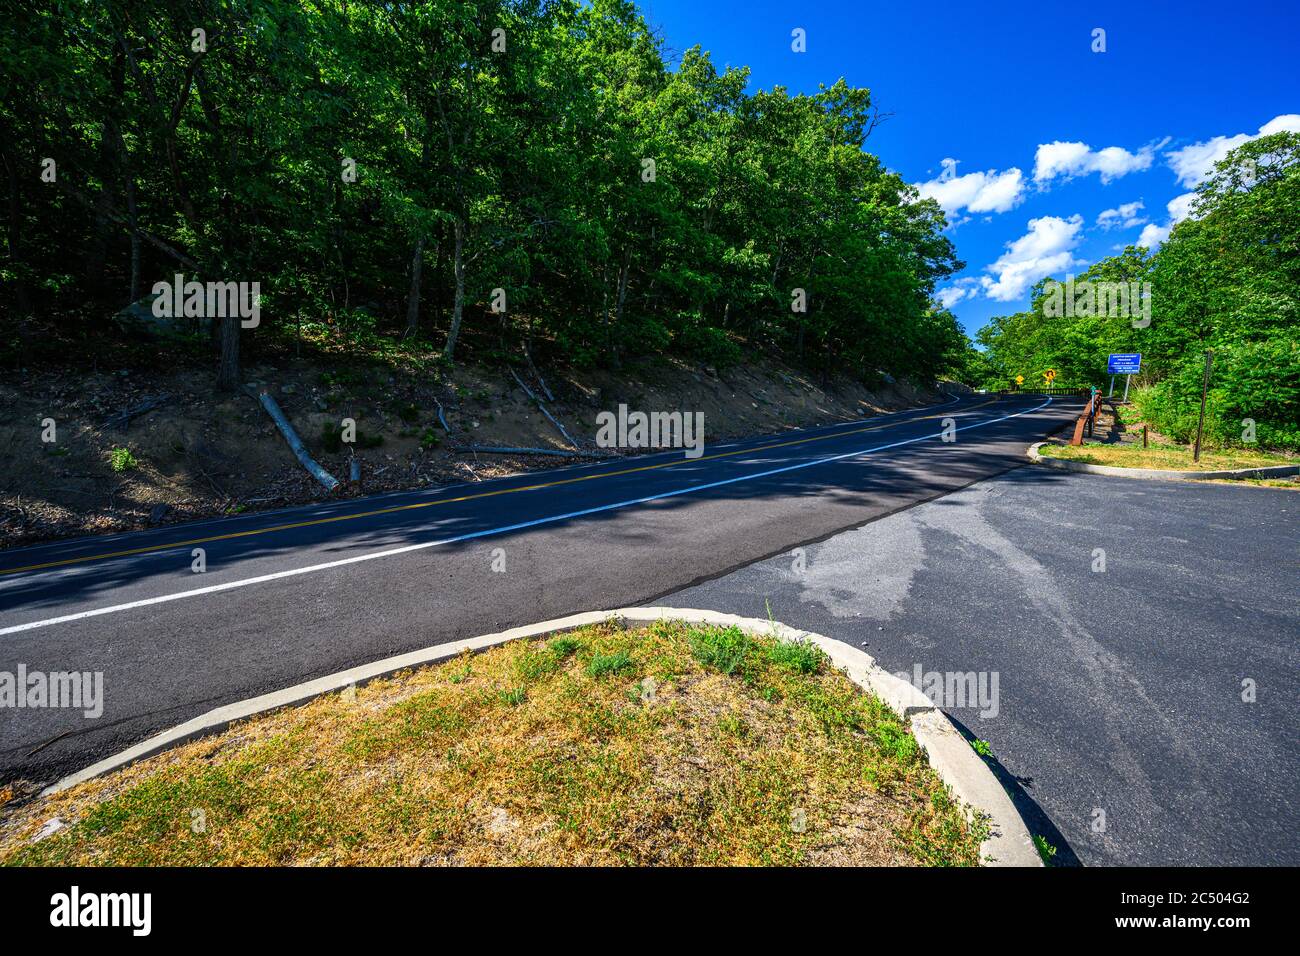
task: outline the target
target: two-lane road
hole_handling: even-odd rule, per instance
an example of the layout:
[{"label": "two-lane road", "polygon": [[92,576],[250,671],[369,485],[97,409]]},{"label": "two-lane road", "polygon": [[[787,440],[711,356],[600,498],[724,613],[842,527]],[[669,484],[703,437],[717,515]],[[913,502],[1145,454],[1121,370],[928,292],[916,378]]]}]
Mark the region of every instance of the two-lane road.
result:
[{"label": "two-lane road", "polygon": [[[103,672],[105,712],[96,720],[70,709],[0,708],[0,779],[49,780],[213,707],[393,654],[577,611],[637,604],[1024,464],[1025,445],[1059,428],[1078,413],[1078,400],[974,395],[927,408],[706,448],[702,458],[687,459],[681,451],[608,461],[462,486],[387,495],[108,537],[86,538],[0,553],[0,670]],[[206,571],[194,572],[194,549],[203,549]]]}]

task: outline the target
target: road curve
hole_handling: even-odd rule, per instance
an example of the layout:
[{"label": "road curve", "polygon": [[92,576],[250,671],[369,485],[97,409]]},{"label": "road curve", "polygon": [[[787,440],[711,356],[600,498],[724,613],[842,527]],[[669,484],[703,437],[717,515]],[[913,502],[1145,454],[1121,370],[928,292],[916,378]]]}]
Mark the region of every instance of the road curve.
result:
[{"label": "road curve", "polygon": [[[1078,415],[1078,400],[975,395],[890,415],[706,447],[702,458],[688,459],[679,451],[524,474],[504,479],[282,510],[121,535],[84,538],[0,553],[0,672],[102,672],[104,713],[95,719],[71,709],[0,707],[0,782],[20,778],[45,782],[215,706],[401,652],[580,611],[635,605],[1024,464],[1024,448]],[[204,550],[206,571],[192,570],[195,548]]]}]

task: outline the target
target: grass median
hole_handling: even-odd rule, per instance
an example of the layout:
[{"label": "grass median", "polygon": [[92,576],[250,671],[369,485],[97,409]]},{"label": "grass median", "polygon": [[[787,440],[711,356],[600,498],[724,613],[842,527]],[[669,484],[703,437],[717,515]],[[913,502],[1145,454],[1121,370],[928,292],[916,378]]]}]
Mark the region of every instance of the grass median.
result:
[{"label": "grass median", "polygon": [[1145,449],[1135,444],[1083,445],[1079,446],[1057,445],[1048,443],[1039,448],[1041,456],[1106,466],[1159,469],[1181,471],[1207,471],[1230,470],[1298,464],[1300,459],[1267,453],[1237,449],[1203,450],[1199,462],[1193,460],[1192,448],[1180,445],[1154,445]]},{"label": "grass median", "polygon": [[746,635],[738,629],[661,622],[636,630],[604,625],[536,641],[521,641],[386,679],[248,722],[49,798],[0,807],[0,861],[10,865],[730,865],[976,865],[984,825],[970,822],[931,769],[908,728],[887,706],[831,667],[817,647]]}]

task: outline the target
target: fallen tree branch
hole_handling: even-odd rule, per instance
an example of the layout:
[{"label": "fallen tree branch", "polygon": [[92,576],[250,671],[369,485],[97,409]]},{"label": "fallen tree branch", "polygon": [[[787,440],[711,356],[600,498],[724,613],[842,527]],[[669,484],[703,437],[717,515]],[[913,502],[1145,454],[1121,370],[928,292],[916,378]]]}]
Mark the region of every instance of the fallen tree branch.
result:
[{"label": "fallen tree branch", "polygon": [[509,370],[515,380],[526,393],[530,400],[537,402],[538,398],[531,388],[525,383],[515,371],[512,366]]},{"label": "fallen tree branch", "polygon": [[533,372],[537,379],[542,391],[546,396],[548,401],[554,402],[555,401],[554,397],[545,380],[537,368],[533,366]]},{"label": "fallen tree branch", "polygon": [[556,400],[540,372],[537,368],[533,361],[527,339],[523,344],[523,353],[529,369],[536,378],[540,386],[542,392],[551,403]]},{"label": "fallen tree branch", "polygon": [[298,460],[307,471],[331,493],[339,486],[339,481],[314,461],[277,403],[265,390],[256,392],[256,397],[273,420]]},{"label": "fallen tree branch", "polygon": [[559,431],[568,443],[575,449],[579,447],[577,442],[572,438],[562,424],[550,413],[545,404],[521,378],[514,369],[510,368],[511,373],[515,380],[524,390],[529,397],[546,417]]}]

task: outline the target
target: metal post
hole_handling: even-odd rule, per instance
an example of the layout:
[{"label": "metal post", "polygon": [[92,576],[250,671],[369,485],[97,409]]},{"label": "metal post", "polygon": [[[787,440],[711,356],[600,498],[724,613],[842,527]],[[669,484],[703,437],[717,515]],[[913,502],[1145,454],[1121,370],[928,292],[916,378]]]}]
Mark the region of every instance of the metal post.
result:
[{"label": "metal post", "polygon": [[1208,386],[1212,362],[1212,350],[1207,350],[1205,354],[1205,368],[1204,372],[1202,397],[1194,450],[1194,462],[1199,462]]},{"label": "metal post", "polygon": [[1129,383],[1131,380],[1131,373],[1125,375],[1125,383],[1123,397],[1122,401],[1125,403],[1127,402],[1127,396],[1129,388]]},{"label": "metal post", "polygon": [[1110,385],[1108,395],[1108,397],[1113,397],[1114,385],[1115,376],[1112,374],[1110,377]]},{"label": "metal post", "polygon": [[1146,449],[1148,448],[1148,427],[1145,423],[1143,426],[1143,448]]}]

